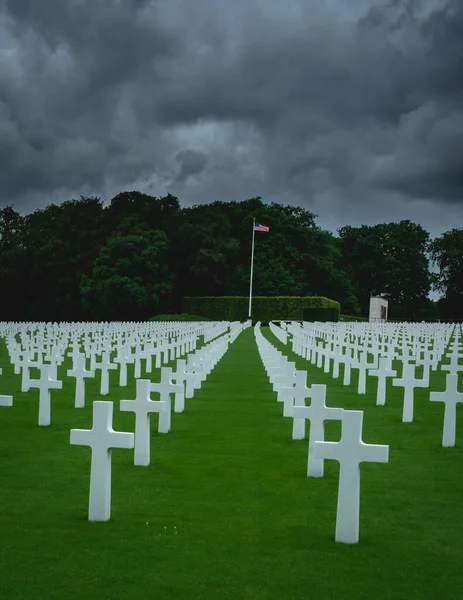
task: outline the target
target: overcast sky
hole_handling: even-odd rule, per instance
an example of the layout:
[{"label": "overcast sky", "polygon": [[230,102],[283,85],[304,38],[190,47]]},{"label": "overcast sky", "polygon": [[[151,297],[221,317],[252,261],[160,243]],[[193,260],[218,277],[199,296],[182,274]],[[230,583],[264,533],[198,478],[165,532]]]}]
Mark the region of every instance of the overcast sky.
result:
[{"label": "overcast sky", "polygon": [[185,205],[221,200],[241,200],[258,195],[265,200],[300,205],[318,214],[320,226],[333,230],[342,225],[410,219],[423,225],[433,236],[463,223],[463,0],[0,0],[0,207],[10,203],[23,213],[84,194],[110,198],[120,191],[137,189],[158,196],[171,192]]}]

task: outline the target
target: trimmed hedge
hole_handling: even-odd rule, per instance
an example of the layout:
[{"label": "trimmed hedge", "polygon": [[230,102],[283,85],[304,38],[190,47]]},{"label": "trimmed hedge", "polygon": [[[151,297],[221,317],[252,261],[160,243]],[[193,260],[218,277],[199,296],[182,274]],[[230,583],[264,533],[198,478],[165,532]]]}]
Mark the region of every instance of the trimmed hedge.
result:
[{"label": "trimmed hedge", "polygon": [[162,314],[151,318],[150,321],[161,322],[168,321],[181,322],[179,321],[190,322],[200,321],[198,322],[206,321],[210,321],[211,319],[194,315],[182,313],[182,314]]},{"label": "trimmed hedge", "polygon": [[[278,296],[270,297],[254,296],[252,300],[252,321],[260,321],[264,323],[274,320],[297,320],[302,321],[304,316],[304,310],[313,308],[332,309],[332,315],[337,314],[337,318],[331,320],[339,320],[340,303],[321,296],[309,297],[287,296]],[[185,297],[183,301],[183,310],[187,313],[207,315],[211,320],[245,321],[248,317],[249,297],[220,296],[205,296],[203,297]]]},{"label": "trimmed hedge", "polygon": [[369,318],[365,317],[358,316],[344,315],[340,315],[340,321],[349,322],[369,322]]},{"label": "trimmed hedge", "polygon": [[335,321],[335,322],[339,321],[339,309],[335,307],[326,307],[328,308],[320,307],[311,307],[303,310],[303,320],[306,321],[330,322]]}]

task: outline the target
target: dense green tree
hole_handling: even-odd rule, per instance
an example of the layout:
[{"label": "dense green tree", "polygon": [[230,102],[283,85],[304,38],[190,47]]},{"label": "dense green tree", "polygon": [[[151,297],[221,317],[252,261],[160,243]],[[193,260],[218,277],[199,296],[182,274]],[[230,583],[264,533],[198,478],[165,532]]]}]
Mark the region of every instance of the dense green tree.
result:
[{"label": "dense green tree", "polygon": [[315,215],[299,207],[285,206],[276,203],[266,204],[258,197],[242,202],[218,202],[183,209],[180,227],[173,237],[172,250],[175,254],[173,262],[177,278],[176,289],[179,297],[193,293],[197,295],[247,295],[249,287],[251,247],[253,219],[270,227],[270,233],[256,233],[253,290],[255,294],[268,295],[299,295],[312,294],[327,295],[345,302],[354,313],[359,308],[348,277],[340,266],[340,249],[334,237],[328,232],[322,231],[315,223]]},{"label": "dense green tree", "polygon": [[0,287],[8,291],[6,300],[2,302],[0,318],[40,320],[53,320],[85,318],[79,294],[79,283],[81,275],[89,269],[104,239],[102,228],[103,206],[98,198],[82,198],[65,202],[60,205],[51,205],[23,217],[8,207],[1,211],[0,224]]},{"label": "dense green tree", "polygon": [[431,255],[433,263],[437,267],[438,273],[435,282],[435,289],[443,293],[443,297],[439,303],[441,309],[443,318],[450,318],[463,319],[463,229],[459,228],[455,228],[434,239],[431,245]]},{"label": "dense green tree", "polygon": [[413,318],[414,313],[424,302],[430,290],[431,282],[427,253],[429,242],[429,234],[420,226],[407,220],[393,223],[356,227],[347,226],[339,229],[343,266],[350,275],[355,294],[359,299],[363,313],[367,314],[370,295],[382,295],[391,302],[390,315],[399,318]]},{"label": "dense green tree", "polygon": [[8,206],[0,210],[0,283],[1,299],[0,304],[1,308],[0,319],[11,320],[19,319],[22,313],[23,299],[22,294],[26,272],[25,258],[23,248],[23,233],[24,219],[12,206]]},{"label": "dense green tree", "polygon": [[176,284],[178,300],[189,293],[200,295],[218,295],[228,293],[233,279],[233,268],[236,263],[240,242],[233,234],[232,226],[226,212],[218,202],[208,206],[209,210],[205,209],[206,205],[201,205],[183,210],[179,226],[176,232],[172,236],[172,262],[176,275]]},{"label": "dense green tree", "polygon": [[79,290],[81,276],[89,270],[105,239],[103,206],[100,198],[90,197],[65,202],[60,205],[50,205],[25,217],[23,231],[23,248],[26,265],[25,273],[27,284],[23,293],[24,311],[29,319],[51,320],[80,319],[88,316],[82,306]]},{"label": "dense green tree", "polygon": [[83,303],[92,318],[100,320],[122,320],[145,319],[153,315],[162,304],[162,300],[172,292],[172,276],[166,259],[169,246],[168,238],[164,232],[151,229],[133,217],[126,217],[108,238],[94,261],[90,276],[82,275],[80,290]]},{"label": "dense green tree", "polygon": [[[49,320],[73,320],[95,318],[131,319],[146,318],[157,312],[180,312],[184,295],[244,295],[248,294],[253,219],[270,227],[270,233],[256,233],[253,292],[262,295],[323,295],[339,301],[345,314],[368,314],[369,294],[384,294],[391,302],[390,317],[423,319],[461,315],[463,247],[461,230],[451,230],[430,245],[437,274],[429,273],[427,256],[429,236],[421,227],[409,221],[358,227],[342,227],[338,237],[318,227],[315,214],[299,207],[263,202],[259,196],[240,202],[216,202],[181,208],[178,199],[170,194],[159,198],[135,191],[117,194],[106,206],[99,198],[81,198],[46,207],[23,217],[10,206],[0,210],[0,288],[3,293],[0,309],[0,319]],[[431,302],[427,296],[433,277],[445,297],[438,303]]]},{"label": "dense green tree", "polygon": [[176,218],[180,211],[180,207],[178,199],[174,196],[170,194],[164,197],[158,198],[136,191],[118,193],[111,201],[105,212],[105,220],[107,233],[109,234],[115,230],[123,221],[129,218],[144,224],[153,229],[161,230],[170,234],[177,223]]}]

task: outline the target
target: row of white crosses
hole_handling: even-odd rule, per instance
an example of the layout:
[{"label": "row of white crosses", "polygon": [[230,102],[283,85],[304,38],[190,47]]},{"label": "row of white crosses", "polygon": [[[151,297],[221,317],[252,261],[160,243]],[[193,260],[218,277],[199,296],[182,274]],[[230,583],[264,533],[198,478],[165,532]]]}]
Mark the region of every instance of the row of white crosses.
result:
[{"label": "row of white crosses", "polygon": [[[109,380],[106,373],[118,367],[110,361],[111,350],[115,350],[119,358],[132,358],[135,363],[135,375],[142,375],[135,362],[140,358],[146,359],[146,373],[152,372],[151,357],[156,356],[157,364],[160,356],[166,362],[188,351],[186,359],[177,359],[175,371],[168,367],[161,367],[161,381],[155,384],[150,380],[136,379],[136,400],[121,400],[120,410],[135,412],[135,433],[115,432],[112,428],[113,402],[94,402],[94,427],[89,431],[72,430],[71,443],[85,443],[97,449],[92,454],[91,486],[89,512],[89,520],[106,520],[110,518],[111,447],[134,448],[134,464],[148,466],[150,453],[149,416],[152,412],[159,412],[158,433],[169,433],[171,425],[171,394],[175,394],[174,412],[184,412],[185,398],[191,398],[243,328],[241,323],[208,323],[191,324],[177,323],[96,324],[88,323],[71,324],[9,323],[0,328],[0,335],[5,334],[11,362],[17,374],[22,374],[22,391],[26,392],[35,387],[39,389],[39,425],[50,425],[50,390],[62,388],[62,382],[57,380],[57,368],[68,354],[74,364],[67,374],[76,379],[75,407],[85,407],[85,379],[94,376],[95,369],[100,368],[102,372],[101,394],[106,396],[109,391]],[[28,375],[31,367],[39,368],[41,375],[40,380],[32,380]],[[203,335],[206,345],[195,351],[199,335]],[[12,406],[13,397],[5,396],[1,403],[7,406]],[[159,393],[159,401],[151,400],[150,393]],[[102,361],[97,363],[96,354],[102,354]],[[121,382],[127,386],[127,372]],[[93,368],[86,370],[87,358]],[[115,439],[112,446],[107,445],[108,439]]]},{"label": "row of white crosses", "polygon": [[280,328],[275,322],[270,321],[269,324],[270,331],[283,343],[286,344],[287,342],[288,335],[286,329],[286,325],[283,321]]},{"label": "row of white crosses", "polygon": [[[57,380],[57,366],[63,362],[64,356],[68,349],[63,340],[62,329],[73,337],[70,353],[74,365],[66,374],[76,379],[75,407],[80,408],[85,407],[85,378],[94,377],[96,368],[101,370],[101,382],[100,395],[109,394],[109,371],[119,368],[110,359],[110,349],[113,342],[103,323],[103,330],[95,329],[94,324],[84,325],[84,332],[92,331],[93,338],[79,341],[75,330],[81,331],[81,326],[73,329],[66,324],[52,328],[48,327],[36,330],[34,326],[26,324],[25,328],[20,329],[19,334],[26,349],[21,349],[15,338],[18,333],[14,331],[9,343],[10,358],[14,365],[15,373],[22,374],[22,392],[27,392],[32,388],[39,389],[39,426],[50,426],[50,392],[54,389],[62,389],[62,382]],[[175,334],[179,335],[177,343],[171,343],[165,336],[166,328],[160,323],[162,342],[157,349],[150,341],[152,352],[158,356],[163,353],[165,360],[169,360],[169,350],[171,351],[170,360],[196,347],[198,332],[192,331],[191,325],[186,325],[190,333],[179,331],[179,325],[175,325]],[[118,350],[125,349],[126,355],[117,355],[115,361],[121,363],[120,385],[127,385],[127,362],[140,362],[139,357],[146,358],[147,372],[151,373],[151,356],[146,350],[146,346],[141,350],[140,344],[136,344],[133,352],[133,343],[120,344],[122,333],[127,338],[134,335],[132,331],[125,331],[120,326],[115,330],[119,336],[116,342]],[[228,326],[224,323],[200,325],[201,333],[210,340],[224,332]],[[29,373],[31,366],[40,369],[40,379],[32,380]],[[90,356],[91,370],[86,369],[87,355],[81,352],[81,345]],[[105,350],[98,337],[98,333],[102,334],[109,349]],[[102,353],[102,361],[97,363],[95,349]],[[148,323],[146,328],[154,338],[152,324]],[[141,377],[140,369],[135,367],[135,377]],[[178,407],[182,402],[181,396],[178,395]],[[51,360],[51,364],[43,364],[46,359]],[[193,383],[188,386],[187,394]],[[135,325],[140,331],[140,324]],[[33,360],[37,354],[37,361]]]},{"label": "row of white crosses", "polygon": [[[314,384],[307,386],[307,372],[295,370],[295,366],[263,336],[258,322],[254,329],[256,341],[263,364],[277,397],[284,405],[284,416],[293,417],[293,439],[303,439],[305,435],[305,421],[310,420],[310,427],[308,451],[307,477],[322,477],[324,473],[324,460],[329,459],[339,461],[340,468],[335,539],[339,542],[353,544],[359,541],[360,490],[360,471],[359,467],[362,462],[388,462],[390,446],[366,444],[362,441],[363,412],[347,410],[326,406],[326,386]],[[328,420],[338,420],[342,422],[342,436],[339,442],[325,442],[324,424]],[[305,401],[308,397],[312,402],[306,407]]]},{"label": "row of white crosses", "polygon": [[[199,324],[195,331],[189,324],[183,332],[180,323],[168,329],[161,324],[146,323],[144,328],[137,324],[127,326],[126,332],[121,326],[113,328],[102,323],[99,329],[92,324],[79,324],[73,328],[67,324],[52,328],[42,326],[37,329],[27,323],[17,331],[10,332],[7,345],[16,375],[21,373],[22,379],[21,391],[26,393],[32,388],[39,389],[39,426],[50,426],[50,392],[54,389],[62,389],[62,382],[57,380],[57,366],[61,365],[67,353],[72,359],[73,365],[66,375],[76,378],[75,407],[82,408],[85,404],[85,379],[95,377],[95,370],[101,370],[101,381],[100,394],[104,396],[109,393],[109,371],[118,369],[118,365],[111,362],[111,350],[115,350],[117,354],[115,362],[120,364],[120,385],[127,385],[127,363],[135,363],[135,375],[141,377],[141,372],[139,366],[141,357],[146,360],[148,373],[152,371],[151,361],[152,355],[158,356],[163,355],[164,361],[174,360],[174,357],[191,351],[196,347],[199,335],[209,331],[209,337],[213,338],[219,330],[223,331],[224,324]],[[40,379],[34,381],[29,377],[32,366],[40,370]],[[151,336],[150,346],[151,354],[146,350],[148,336]],[[91,368],[87,371],[86,362],[89,357]],[[102,353],[101,361],[97,362],[97,353]],[[18,344],[17,336],[22,340]],[[157,342],[155,347],[153,339]]]},{"label": "row of white crosses", "polygon": [[[111,448],[134,449],[134,465],[150,466],[150,414],[159,412],[159,433],[167,433],[170,429],[170,393],[184,394],[184,384],[187,380],[189,373],[177,369],[176,384],[170,368],[162,368],[161,383],[155,385],[149,380],[137,379],[136,384],[136,398],[132,400],[120,400],[120,411],[135,412],[135,432],[115,432],[112,426],[113,416],[113,402],[97,401],[93,403],[93,425],[91,430],[72,429],[70,433],[70,444],[90,446],[92,452],[88,519],[92,521],[106,521],[110,519],[111,505]],[[230,344],[248,324],[232,324],[231,332],[214,339],[198,352],[197,361],[203,360],[206,366],[203,372],[206,377],[226,352]],[[155,401],[150,398],[153,391],[159,392],[160,399]],[[200,387],[202,378],[195,384]]]},{"label": "row of white crosses", "polygon": [[[414,392],[416,388],[430,388],[430,372],[439,368],[448,372],[446,378],[446,387],[444,392],[430,392],[430,400],[444,402],[444,428],[442,442],[442,446],[455,446],[456,405],[463,400],[463,396],[458,390],[458,374],[463,368],[459,361],[463,356],[462,342],[460,327],[446,324],[376,324],[354,323],[331,325],[317,323],[292,323],[287,327],[293,336],[292,340],[293,352],[309,360],[319,368],[324,367],[324,373],[331,373],[330,361],[332,361],[332,378],[339,378],[339,364],[344,364],[344,385],[349,385],[351,368],[359,369],[358,394],[366,394],[366,375],[378,378],[376,404],[383,407],[386,403],[386,380],[392,377],[392,386],[404,388],[402,420],[406,424],[414,421]],[[401,366],[401,376],[392,367],[392,360],[398,361]],[[416,369],[419,365],[423,367],[423,377],[416,377]],[[446,358],[450,360],[450,364],[445,364],[441,361]],[[374,357],[372,362],[367,361],[369,355]]]}]

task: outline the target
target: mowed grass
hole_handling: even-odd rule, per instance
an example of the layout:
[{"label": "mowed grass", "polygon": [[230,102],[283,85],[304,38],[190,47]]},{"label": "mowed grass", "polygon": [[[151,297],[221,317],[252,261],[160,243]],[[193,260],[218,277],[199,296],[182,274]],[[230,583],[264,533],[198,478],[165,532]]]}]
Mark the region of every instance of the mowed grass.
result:
[{"label": "mowed grass", "polygon": [[[441,448],[443,404],[429,402],[429,391],[416,390],[414,423],[402,424],[402,389],[389,387],[387,407],[375,407],[376,378],[368,379],[366,396],[356,395],[357,372],[352,370],[352,386],[342,387],[342,376],[337,381],[293,354],[264,327],[263,333],[302,368],[308,370],[310,381],[328,385],[327,404],[364,411],[364,442],[390,445],[389,464],[362,464],[360,544],[352,546],[334,543],[339,465],[326,460],[324,479],[306,478],[307,441],[291,441],[292,419],[282,418],[282,405],[277,403],[260,360],[252,329],[242,332],[181,415],[173,413],[171,434],[157,434],[157,415],[152,415],[151,466],[134,468],[132,450],[113,450],[112,519],[107,523],[87,522],[90,449],[69,444],[69,429],[92,427],[91,400],[114,400],[114,429],[133,431],[134,415],[119,412],[119,399],[135,397],[135,383],[131,377],[126,388],[117,387],[118,375],[111,373],[111,394],[103,399],[99,394],[99,377],[87,383],[87,407],[74,409],[74,380],[65,376],[70,360],[58,368],[64,389],[52,392],[52,426],[38,428],[38,389],[22,395],[19,380],[8,361],[4,343],[0,341],[0,393],[14,395],[14,408],[0,407],[0,599],[116,600],[129,598],[204,599],[326,599],[359,600],[463,598],[463,418],[458,410],[457,448]],[[327,424],[327,438],[334,441],[340,438],[340,424],[333,422]],[[444,376],[432,375],[432,390],[444,388]]]}]

